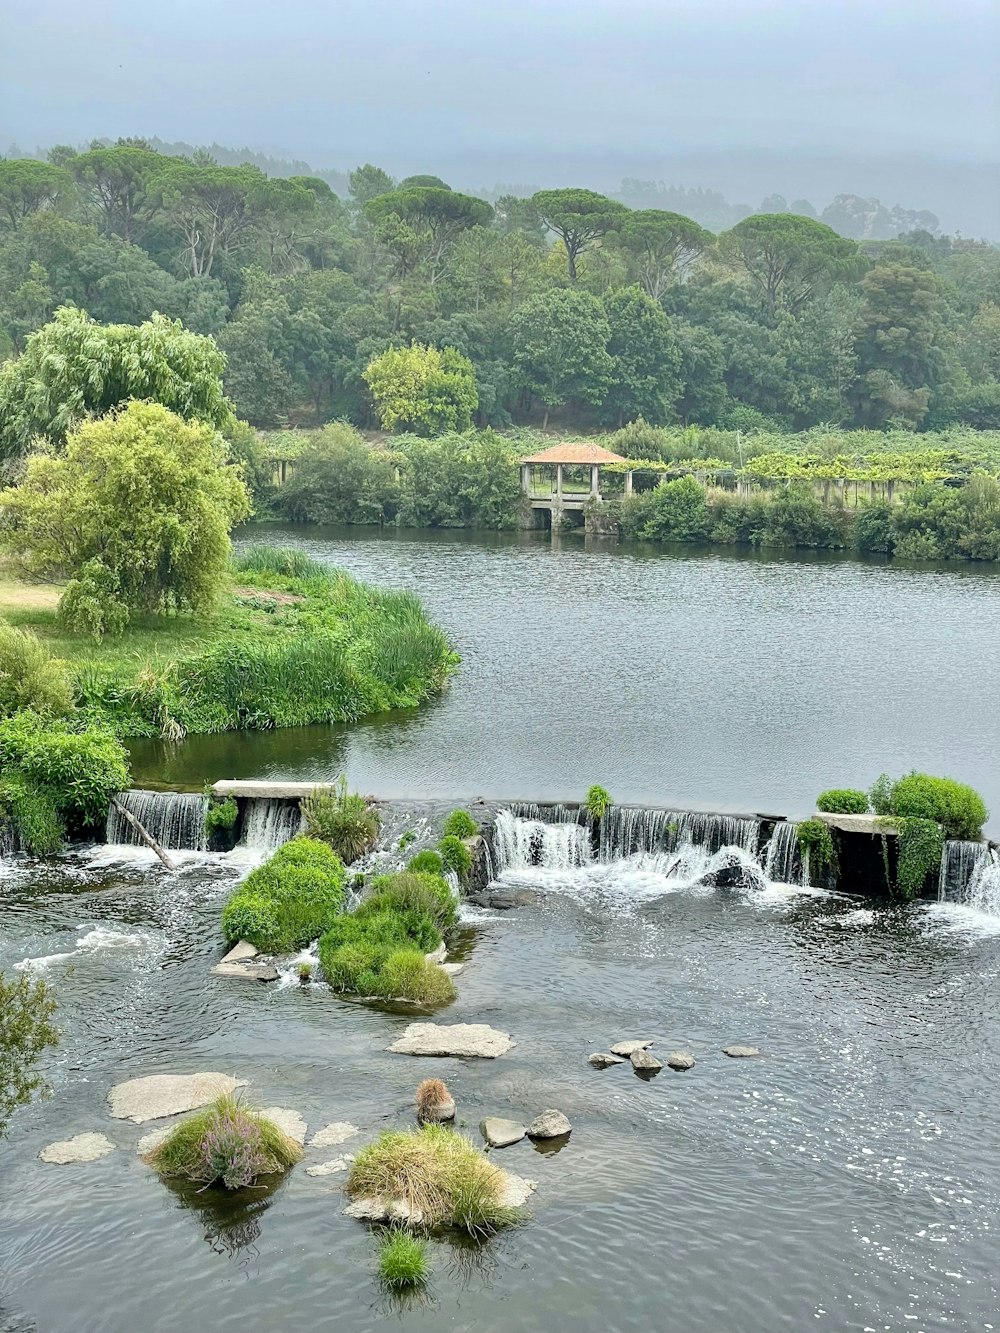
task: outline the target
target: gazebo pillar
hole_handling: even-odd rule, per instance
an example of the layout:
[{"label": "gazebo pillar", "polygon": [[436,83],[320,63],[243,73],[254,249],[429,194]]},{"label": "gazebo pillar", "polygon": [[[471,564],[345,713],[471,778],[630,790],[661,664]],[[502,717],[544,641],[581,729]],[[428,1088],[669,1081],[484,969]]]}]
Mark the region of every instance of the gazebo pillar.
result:
[{"label": "gazebo pillar", "polygon": [[556,494],[561,497],[562,494],[563,472],[563,465],[559,462],[556,466]]},{"label": "gazebo pillar", "polygon": [[590,470],[591,472],[591,495],[596,498],[599,497],[599,465],[592,465]]},{"label": "gazebo pillar", "polygon": [[529,495],[531,488],[531,465],[522,463],[521,470],[522,494]]},{"label": "gazebo pillar", "polygon": [[628,470],[625,475],[625,486],[624,493],[626,497],[633,495],[633,470]]}]

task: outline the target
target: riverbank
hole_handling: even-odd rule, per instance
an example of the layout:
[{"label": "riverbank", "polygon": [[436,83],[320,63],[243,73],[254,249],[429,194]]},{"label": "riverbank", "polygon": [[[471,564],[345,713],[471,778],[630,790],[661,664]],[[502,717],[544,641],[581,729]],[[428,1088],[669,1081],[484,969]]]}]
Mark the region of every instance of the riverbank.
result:
[{"label": "riverbank", "polygon": [[442,690],[458,659],[441,630],[429,622],[415,593],[370,587],[342,571],[297,553],[258,547],[243,551],[234,561],[230,583],[213,614],[146,617],[100,642],[65,630],[54,609],[60,590],[10,582],[0,583],[0,615],[19,628],[31,630],[68,668],[79,715],[85,722],[105,725],[122,738],[161,737],[176,741],[185,735],[280,728],[349,721],[394,710],[413,708]]}]

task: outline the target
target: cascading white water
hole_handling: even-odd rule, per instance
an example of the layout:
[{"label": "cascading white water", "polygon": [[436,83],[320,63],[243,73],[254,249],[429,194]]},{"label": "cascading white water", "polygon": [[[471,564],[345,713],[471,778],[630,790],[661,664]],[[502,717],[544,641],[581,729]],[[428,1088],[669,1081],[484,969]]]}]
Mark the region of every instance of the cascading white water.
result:
[{"label": "cascading white water", "polygon": [[250,798],[246,804],[242,828],[241,845],[257,850],[272,851],[298,834],[302,826],[302,816],[298,801],[267,798]]},{"label": "cascading white water", "polygon": [[763,853],[763,868],[766,879],[771,883],[792,884],[807,883],[807,867],[803,863],[797,835],[799,825],[793,821],[777,821]]},{"label": "cascading white water", "polygon": [[[164,848],[176,850],[204,850],[207,842],[205,824],[207,798],[199,794],[132,789],[118,794],[116,800],[137,819],[151,836]],[[142,845],[144,840],[113,804],[108,811],[105,835],[107,843],[113,845]]]},{"label": "cascading white water", "polygon": [[988,915],[1000,916],[1000,861],[995,850],[988,843],[957,840],[947,840],[942,856],[939,883],[939,901],[957,902]]},{"label": "cascading white water", "polygon": [[[548,822],[538,817],[539,809],[536,805],[498,811],[493,832],[491,862],[493,876],[498,877],[507,871],[537,866],[553,869],[575,868],[591,863],[593,859],[588,825],[570,821]],[[521,809],[535,811],[535,815],[515,813]]]},{"label": "cascading white water", "polygon": [[665,851],[672,852],[683,846],[693,845],[713,854],[725,847],[737,847],[751,857],[756,854],[760,833],[760,821],[725,815],[612,806],[601,822],[600,837],[600,860],[607,863],[640,853]]}]

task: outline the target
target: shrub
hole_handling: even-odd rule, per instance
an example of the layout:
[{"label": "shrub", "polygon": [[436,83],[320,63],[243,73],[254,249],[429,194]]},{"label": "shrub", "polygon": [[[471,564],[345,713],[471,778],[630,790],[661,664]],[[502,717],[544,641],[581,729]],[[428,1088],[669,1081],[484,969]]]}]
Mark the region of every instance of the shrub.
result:
[{"label": "shrub", "polygon": [[466,839],[474,837],[478,832],[478,825],[470,813],[463,809],[455,809],[446,819],[442,831],[444,836],[454,836],[460,839]]},{"label": "shrub", "polygon": [[447,882],[439,874],[415,873],[411,864],[406,872],[376,877],[372,883],[372,895],[355,915],[360,916],[377,904],[377,910],[389,909],[396,912],[417,911],[427,915],[441,934],[445,934],[458,924],[459,916],[458,900]]},{"label": "shrub", "polygon": [[56,1006],[52,990],[45,981],[23,972],[10,981],[0,974],[0,1137],[5,1135],[8,1122],[16,1108],[28,1104],[35,1095],[45,1095],[48,1089],[45,1080],[37,1071],[38,1061],[47,1049],[58,1045],[59,1035],[52,1022]]},{"label": "shrub", "polygon": [[765,512],[765,522],[759,538],[764,546],[809,547],[819,548],[842,547],[846,544],[845,532],[838,524],[835,512],[825,509],[810,485],[793,483],[779,490],[772,499]]},{"label": "shrub", "polygon": [[427,1245],[425,1241],[417,1239],[401,1228],[392,1228],[384,1234],[379,1243],[378,1262],[379,1277],[386,1286],[395,1291],[423,1285],[429,1276],[430,1268],[426,1255]]},{"label": "shrub", "polygon": [[832,864],[834,853],[833,841],[830,829],[823,821],[816,819],[809,819],[800,822],[797,827],[797,838],[803,861],[808,857],[810,871],[820,873]]},{"label": "shrub", "polygon": [[939,868],[943,849],[944,838],[940,825],[932,819],[912,817],[899,819],[897,879],[897,891],[904,900],[909,900],[919,894],[931,872]]},{"label": "shrub", "polygon": [[65,663],[53,657],[35,635],[0,621],[0,715],[6,716],[27,708],[39,714],[65,716],[73,711],[73,693]]},{"label": "shrub", "polygon": [[370,850],[376,843],[380,827],[380,814],[361,796],[347,791],[346,780],[343,775],[331,789],[318,788],[303,800],[301,804],[307,836],[325,841],[340,855],[345,864],[350,864]]},{"label": "shrub", "polygon": [[893,783],[888,812],[893,815],[935,821],[943,826],[946,836],[951,838],[975,840],[980,837],[988,812],[981,797],[971,786],[946,778],[938,778],[915,771]]},{"label": "shrub", "polygon": [[588,791],[585,803],[585,808],[592,819],[597,820],[601,819],[610,807],[612,803],[611,795],[602,786],[594,785]]},{"label": "shrub", "polygon": [[130,620],[129,608],[121,599],[118,578],[101,559],[93,558],[84,563],[75,577],[68,582],[58,606],[58,620],[71,632],[88,635],[98,643],[107,635],[117,635],[123,633]]},{"label": "shrub", "polygon": [[429,849],[425,849],[412,856],[407,864],[407,871],[415,873],[426,873],[440,875],[444,868],[443,860],[439,852]]},{"label": "shrub", "polygon": [[438,966],[428,962],[421,952],[411,949],[400,949],[390,954],[383,965],[379,975],[378,989],[375,993],[387,999],[398,998],[429,1005],[437,1005],[447,1003],[454,999],[456,994],[454,984],[450,976]]},{"label": "shrub", "polygon": [[427,1125],[416,1131],[390,1131],[382,1134],[374,1143],[358,1151],[345,1188],[350,1197],[376,1197],[405,1203],[411,1211],[420,1212],[425,1225],[451,1224],[477,1236],[488,1235],[518,1220],[519,1211],[502,1205],[504,1175],[466,1137],[437,1125]]},{"label": "shrub", "polygon": [[234,798],[228,796],[222,800],[211,800],[205,813],[205,825],[206,833],[210,836],[218,830],[229,830],[233,828],[238,816],[238,805]]},{"label": "shrub", "polygon": [[885,816],[890,813],[893,783],[889,775],[882,773],[873,784],[868,793],[872,810],[878,815]]},{"label": "shrub", "polygon": [[817,797],[816,806],[818,810],[826,813],[865,814],[869,809],[869,799],[866,792],[855,789],[830,789],[823,792]]},{"label": "shrub", "polygon": [[324,844],[303,838],[288,842],[234,890],[223,909],[222,924],[224,934],[228,942],[246,939],[264,953],[286,952],[308,945],[334,924],[343,906],[346,876],[342,861]]},{"label": "shrub", "polygon": [[854,532],[854,546],[859,552],[892,554],[895,546],[896,536],[893,520],[893,507],[886,504],[871,504],[860,511],[857,515]]},{"label": "shrub", "polygon": [[472,866],[472,854],[460,838],[451,834],[442,838],[438,844],[438,848],[443,865],[445,869],[454,873],[463,881],[467,878]]},{"label": "shrub", "polygon": [[276,1125],[265,1117],[246,1108],[234,1096],[225,1096],[177,1125],[163,1142],[149,1153],[145,1160],[163,1177],[179,1177],[207,1186],[221,1184],[229,1190],[251,1186],[260,1176],[273,1175],[288,1169],[303,1157],[302,1149]]},{"label": "shrub", "polygon": [[683,477],[658,484],[652,494],[651,509],[641,535],[648,540],[666,540],[689,541],[707,539],[710,527],[710,517],[704,488],[692,477]]}]

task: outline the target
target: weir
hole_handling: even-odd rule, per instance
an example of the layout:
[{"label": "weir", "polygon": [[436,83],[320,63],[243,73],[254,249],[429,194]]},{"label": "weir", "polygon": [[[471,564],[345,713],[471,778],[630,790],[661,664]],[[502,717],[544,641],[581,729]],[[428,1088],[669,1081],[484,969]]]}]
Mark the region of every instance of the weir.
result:
[{"label": "weir", "polygon": [[[158,792],[135,789],[118,793],[117,799],[163,847],[178,850],[205,850],[207,845],[205,818],[208,802],[207,797],[199,794],[175,792]],[[113,805],[109,809],[105,831],[106,843],[118,845],[142,845],[142,840],[138,832]]]},{"label": "weir", "polygon": [[941,865],[938,893],[939,900],[957,902],[984,913],[1000,916],[1000,857],[996,848],[987,843],[953,840],[945,842]]}]

